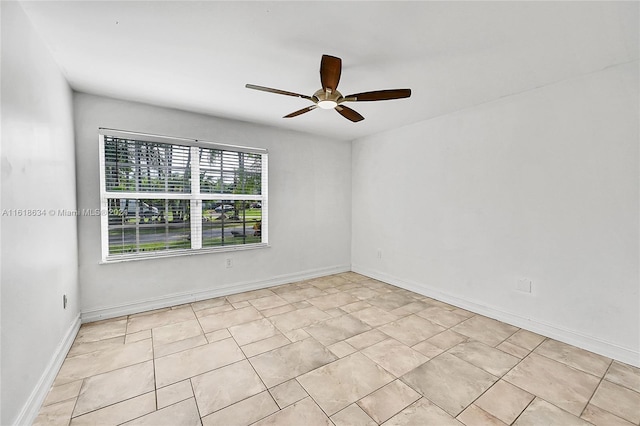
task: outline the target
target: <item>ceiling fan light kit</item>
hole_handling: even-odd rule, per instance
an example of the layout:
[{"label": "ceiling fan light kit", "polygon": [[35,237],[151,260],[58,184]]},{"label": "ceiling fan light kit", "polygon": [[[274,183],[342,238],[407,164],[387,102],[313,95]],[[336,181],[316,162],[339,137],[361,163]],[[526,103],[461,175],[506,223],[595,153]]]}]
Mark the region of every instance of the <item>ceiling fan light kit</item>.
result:
[{"label": "ceiling fan light kit", "polygon": [[303,95],[298,93],[249,84],[244,85],[246,88],[278,94],[306,99],[314,103],[314,105],[298,110],[283,117],[284,118],[292,118],[317,108],[326,109],[334,109],[344,117],[353,122],[358,122],[364,120],[364,117],[354,110],[343,105],[344,102],[372,101],[389,100],[407,98],[411,96],[411,89],[392,89],[373,91],[343,96],[337,89],[341,74],[342,62],[340,58],[323,54],[320,67],[320,76],[322,88],[318,90],[311,96]]},{"label": "ceiling fan light kit", "polygon": [[342,96],[339,91],[330,92],[323,89],[318,89],[311,98],[317,100],[316,102],[317,106],[323,109],[331,109],[336,107]]}]

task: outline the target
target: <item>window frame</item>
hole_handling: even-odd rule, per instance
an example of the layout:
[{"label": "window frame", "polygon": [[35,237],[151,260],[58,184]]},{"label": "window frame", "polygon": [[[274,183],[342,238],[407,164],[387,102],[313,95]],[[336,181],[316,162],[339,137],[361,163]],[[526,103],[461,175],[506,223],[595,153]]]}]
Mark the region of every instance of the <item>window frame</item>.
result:
[{"label": "window frame", "polygon": [[[268,247],[268,149],[224,144],[201,140],[149,134],[100,127],[98,131],[99,135],[99,157],[101,224],[101,248],[102,258],[100,263],[108,263],[220,252],[246,250]],[[241,194],[200,192],[200,162],[191,160],[190,192],[146,192],[124,191],[108,191],[106,182],[105,136],[138,141],[190,147],[191,158],[199,159],[198,152],[200,148],[233,152],[241,152],[261,155],[261,188],[260,195],[252,194]],[[109,218],[108,199],[135,199],[190,200],[190,237],[192,248],[130,253],[126,254],[109,254]],[[203,201],[261,201],[261,242],[255,243],[224,245],[213,247],[202,247],[202,211]]]}]

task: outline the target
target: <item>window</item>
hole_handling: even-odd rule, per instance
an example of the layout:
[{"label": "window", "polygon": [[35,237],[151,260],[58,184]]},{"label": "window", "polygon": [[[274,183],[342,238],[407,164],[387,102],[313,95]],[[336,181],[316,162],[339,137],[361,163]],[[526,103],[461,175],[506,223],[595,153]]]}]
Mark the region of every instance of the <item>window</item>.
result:
[{"label": "window", "polygon": [[100,167],[101,179],[102,245],[103,260],[108,261],[222,250],[260,247],[267,245],[267,152],[263,149],[224,145],[194,140],[181,139],[104,129],[100,129]]}]

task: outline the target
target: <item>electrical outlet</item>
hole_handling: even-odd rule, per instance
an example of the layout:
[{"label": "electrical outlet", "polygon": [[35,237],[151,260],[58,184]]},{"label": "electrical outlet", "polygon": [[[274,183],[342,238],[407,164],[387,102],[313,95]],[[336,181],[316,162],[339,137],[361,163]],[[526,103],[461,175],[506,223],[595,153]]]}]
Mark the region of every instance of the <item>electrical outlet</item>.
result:
[{"label": "electrical outlet", "polygon": [[232,258],[226,258],[225,260],[225,264],[226,268],[232,268],[233,266],[233,262]]},{"label": "electrical outlet", "polygon": [[377,258],[380,259],[382,258],[382,249],[378,248],[377,251]]},{"label": "electrical outlet", "polygon": [[63,309],[66,309],[67,307],[67,302],[68,302],[66,294],[64,294],[63,297]]},{"label": "electrical outlet", "polygon": [[531,293],[532,289],[532,283],[530,279],[522,278],[521,280],[520,278],[516,284],[516,290],[526,293]]}]

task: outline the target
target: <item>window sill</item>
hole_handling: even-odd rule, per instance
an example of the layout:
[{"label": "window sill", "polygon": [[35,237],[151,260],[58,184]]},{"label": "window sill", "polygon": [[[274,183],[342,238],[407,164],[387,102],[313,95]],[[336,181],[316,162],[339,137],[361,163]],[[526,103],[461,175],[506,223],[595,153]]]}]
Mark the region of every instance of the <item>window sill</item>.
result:
[{"label": "window sill", "polygon": [[100,261],[99,264],[108,264],[155,259],[160,259],[172,257],[177,257],[216,253],[225,252],[229,252],[250,250],[268,248],[271,246],[267,243],[262,243],[258,244],[215,247],[216,248],[205,248],[194,250],[179,250],[160,252],[151,252],[142,254],[138,253],[133,255],[126,255],[109,257]]}]

